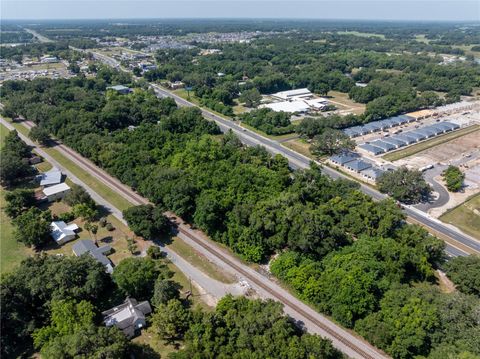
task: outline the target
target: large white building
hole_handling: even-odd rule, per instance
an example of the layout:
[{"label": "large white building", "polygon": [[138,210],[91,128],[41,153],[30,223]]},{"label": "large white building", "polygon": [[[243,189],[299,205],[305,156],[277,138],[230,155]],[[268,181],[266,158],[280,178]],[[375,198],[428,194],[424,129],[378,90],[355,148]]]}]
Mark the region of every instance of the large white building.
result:
[{"label": "large white building", "polygon": [[297,89],[279,92],[273,94],[270,96],[283,100],[287,101],[297,99],[304,99],[311,98],[313,95],[309,89],[305,88],[299,88],[301,89]]},{"label": "large white building", "polygon": [[69,186],[65,183],[61,183],[59,184],[44,188],[42,192],[45,196],[49,202],[52,202],[62,198],[71,190]]}]

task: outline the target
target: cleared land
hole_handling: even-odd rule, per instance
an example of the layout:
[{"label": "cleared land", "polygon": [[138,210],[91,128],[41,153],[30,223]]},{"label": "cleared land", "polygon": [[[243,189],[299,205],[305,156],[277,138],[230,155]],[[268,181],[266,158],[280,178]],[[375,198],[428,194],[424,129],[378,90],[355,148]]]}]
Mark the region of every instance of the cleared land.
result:
[{"label": "cleared land", "polygon": [[460,205],[449,211],[445,214],[440,217],[443,222],[452,224],[459,228],[466,233],[480,240],[480,194],[477,195]]},{"label": "cleared land", "polygon": [[329,102],[337,107],[337,111],[342,114],[346,114],[350,112],[356,114],[362,114],[365,110],[366,107],[365,104],[357,103],[350,99],[347,93],[336,91],[329,91],[327,97]]},{"label": "cleared land", "polygon": [[204,256],[195,251],[192,247],[187,244],[181,239],[177,237],[173,237],[172,242],[167,246],[182,255],[181,256],[189,262],[194,266],[212,278],[225,283],[234,283],[235,279],[231,276],[221,271],[221,269],[211,262]]},{"label": "cleared land", "polygon": [[431,139],[412,146],[408,147],[407,148],[389,153],[384,156],[383,155],[383,159],[390,161],[396,161],[408,156],[416,154],[420,152],[458,138],[474,132],[480,130],[480,125],[475,125],[460,130],[436,137]]},{"label": "cleared land", "polygon": [[382,39],[385,39],[385,35],[381,34],[370,33],[354,31],[338,31],[340,32],[336,32],[340,35],[352,35],[362,37],[374,37]]}]

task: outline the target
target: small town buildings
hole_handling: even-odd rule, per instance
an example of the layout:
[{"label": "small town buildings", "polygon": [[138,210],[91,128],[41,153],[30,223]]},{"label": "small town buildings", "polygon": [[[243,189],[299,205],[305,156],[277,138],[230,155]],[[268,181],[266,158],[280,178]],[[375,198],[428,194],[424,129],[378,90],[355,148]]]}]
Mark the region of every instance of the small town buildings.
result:
[{"label": "small town buildings", "polygon": [[79,228],[75,223],[68,225],[63,221],[55,221],[51,223],[51,235],[57,244],[61,245],[75,239],[76,235],[75,231]]},{"label": "small town buildings", "polygon": [[45,56],[41,58],[41,63],[55,63],[59,62],[59,59],[57,57],[53,56]]},{"label": "small town buildings", "polygon": [[260,106],[260,108],[268,108],[274,111],[278,112],[301,113],[309,112],[310,106],[303,101],[282,101],[280,102],[276,102],[263,105]]},{"label": "small town buildings", "polygon": [[342,166],[349,162],[353,161],[359,158],[359,154],[352,152],[345,152],[340,154],[332,156],[329,159],[333,164]]},{"label": "small town buildings", "polygon": [[112,248],[108,245],[103,246],[98,248],[95,243],[91,240],[80,240],[74,244],[72,248],[74,254],[78,257],[85,254],[89,254],[96,260],[104,265],[107,273],[113,273],[113,268],[112,264],[106,255],[112,252]]},{"label": "small town buildings", "polygon": [[381,140],[377,140],[370,143],[373,146],[378,147],[382,149],[386,152],[393,150],[397,148],[396,145],[391,144],[383,141],[383,139]]},{"label": "small town buildings", "polygon": [[133,298],[127,298],[123,304],[103,312],[104,322],[107,327],[115,326],[122,331],[129,338],[133,338],[138,331],[146,326],[146,315],[151,313],[152,309],[148,301],[139,302]]},{"label": "small town buildings", "polygon": [[365,143],[358,146],[360,148],[370,153],[370,154],[377,155],[381,154],[385,152],[386,151],[382,148]]},{"label": "small town buildings", "polygon": [[363,175],[362,176],[370,180],[375,181],[384,173],[384,171],[376,167],[372,167],[359,172]]},{"label": "small town buildings", "polygon": [[373,166],[369,163],[360,159],[346,163],[345,166],[346,168],[357,173],[359,173],[364,170],[369,168]]},{"label": "small town buildings", "polygon": [[278,92],[271,95],[273,97],[275,97],[281,100],[288,101],[292,100],[295,98],[300,99],[298,98],[306,99],[311,98],[313,95],[309,89],[305,88],[301,88],[299,89],[291,90]]},{"label": "small town buildings", "polygon": [[107,87],[107,90],[113,90],[121,94],[127,94],[133,91],[130,88],[123,85],[113,85],[115,86],[111,86]]},{"label": "small town buildings", "polygon": [[37,176],[36,178],[40,183],[41,186],[46,186],[44,187],[60,184],[62,181],[62,174],[61,172],[58,168],[54,167],[48,171]]},{"label": "small town buildings", "polygon": [[181,89],[185,87],[185,83],[181,81],[176,81],[174,82],[167,82],[167,86],[171,89],[174,90]]},{"label": "small town buildings", "polygon": [[61,183],[59,184],[44,188],[42,191],[48,202],[52,202],[62,198],[71,190],[69,186],[65,183]]}]

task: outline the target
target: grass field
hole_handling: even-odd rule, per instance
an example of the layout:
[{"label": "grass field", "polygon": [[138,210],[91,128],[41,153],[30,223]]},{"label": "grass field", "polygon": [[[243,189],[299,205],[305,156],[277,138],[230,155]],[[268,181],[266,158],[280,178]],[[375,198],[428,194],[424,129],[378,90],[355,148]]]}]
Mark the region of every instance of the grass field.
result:
[{"label": "grass field", "polygon": [[365,110],[366,107],[365,104],[357,103],[350,99],[347,93],[336,91],[329,91],[327,97],[329,102],[336,106],[339,111],[343,111],[346,110],[351,112],[355,114],[362,114]]},{"label": "grass field", "polygon": [[449,211],[440,217],[443,222],[455,225],[457,227],[466,233],[480,240],[480,195],[479,193],[462,204]]},{"label": "grass field", "polygon": [[315,158],[310,151],[310,144],[305,141],[306,140],[299,139],[295,139],[293,140],[287,141],[282,143],[282,145],[306,156],[310,158],[315,159]]},{"label": "grass field", "polygon": [[391,152],[383,156],[382,158],[389,161],[396,161],[405,157],[410,156],[422,151],[444,143],[455,139],[478,130],[480,127],[480,125],[476,125],[465,128],[433,138],[429,140],[413,145],[401,150]]},{"label": "grass field", "polygon": [[376,38],[385,39],[385,35],[381,34],[370,33],[354,31],[338,31],[340,32],[336,32],[340,35],[352,35],[362,37],[374,37]]}]

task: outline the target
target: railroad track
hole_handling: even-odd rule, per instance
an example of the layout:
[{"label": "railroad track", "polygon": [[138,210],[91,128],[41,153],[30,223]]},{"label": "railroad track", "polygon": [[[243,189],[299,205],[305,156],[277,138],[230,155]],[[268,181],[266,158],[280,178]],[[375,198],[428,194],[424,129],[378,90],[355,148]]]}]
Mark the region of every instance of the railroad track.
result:
[{"label": "railroad track", "polygon": [[283,304],[288,306],[313,323],[334,338],[362,357],[368,359],[379,359],[371,355],[344,337],[340,335],[331,328],[320,321],[310,316],[308,313],[285,297],[250,274],[238,265],[229,259],[219,251],[206,244],[205,242],[199,240],[188,231],[181,227],[178,227],[178,230],[197,244],[217,257],[241,274],[247,279],[270,294]]}]

